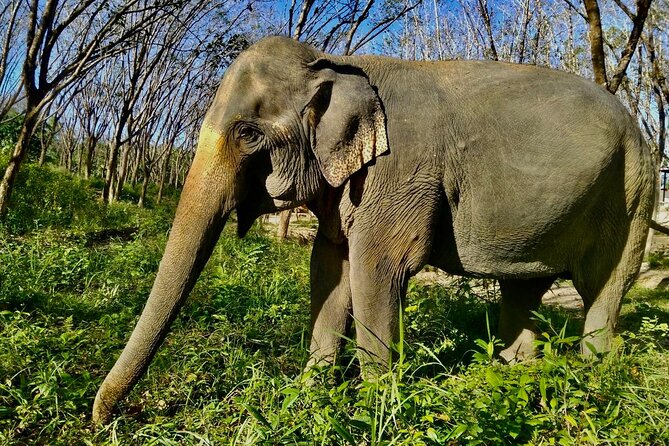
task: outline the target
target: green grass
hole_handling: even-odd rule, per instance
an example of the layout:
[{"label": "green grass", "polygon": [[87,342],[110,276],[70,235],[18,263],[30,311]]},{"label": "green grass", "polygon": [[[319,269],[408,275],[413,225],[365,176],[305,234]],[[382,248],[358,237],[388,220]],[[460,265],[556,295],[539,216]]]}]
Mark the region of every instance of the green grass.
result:
[{"label": "green grass", "polygon": [[60,172],[35,170],[27,174],[50,176],[27,181],[55,183],[53,190],[79,197],[53,211],[43,210],[37,224],[22,224],[22,216],[31,215],[30,200],[43,199],[26,188],[22,205],[14,209],[14,219],[0,229],[0,444],[175,444],[375,444],[661,444],[669,442],[669,351],[669,292],[634,289],[625,301],[621,318],[622,331],[614,353],[590,362],[577,355],[579,316],[563,310],[542,308],[539,317],[542,358],[514,366],[503,366],[494,359],[495,338],[488,333],[498,317],[497,303],[475,282],[462,280],[449,287],[409,284],[400,358],[390,372],[373,382],[359,378],[353,346],[348,346],[342,366],[310,372],[315,385],[307,386],[302,371],[307,359],[309,312],[308,298],[309,248],[290,241],[281,244],[257,227],[243,240],[236,239],[233,224],[226,228],[206,269],[146,375],[120,407],[120,414],[109,427],[96,431],[89,423],[94,393],[127,340],[150,289],[166,239],[174,204],[145,211],[125,202],[105,209],[95,200],[96,188]]},{"label": "green grass", "polygon": [[654,269],[669,269],[669,257],[665,256],[664,253],[652,252],[654,253],[650,253],[648,260],[650,267]]}]

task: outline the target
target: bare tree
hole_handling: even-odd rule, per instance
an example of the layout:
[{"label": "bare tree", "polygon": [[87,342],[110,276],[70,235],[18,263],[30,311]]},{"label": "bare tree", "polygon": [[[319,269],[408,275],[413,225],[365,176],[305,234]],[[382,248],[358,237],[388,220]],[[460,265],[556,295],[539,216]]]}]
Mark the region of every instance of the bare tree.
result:
[{"label": "bare tree", "polygon": [[[22,71],[22,86],[26,101],[26,106],[21,130],[10,160],[0,184],[0,217],[6,213],[14,183],[42,110],[65,88],[89,71],[101,61],[122,51],[147,24],[161,20],[162,16],[152,3],[147,4],[140,0],[127,0],[118,6],[99,0],[85,0],[72,4],[57,0],[30,0],[28,7],[29,13],[27,18],[26,45]],[[138,9],[154,11],[141,20],[133,21],[126,19]],[[160,8],[167,12],[168,8]]]},{"label": "bare tree", "polygon": [[669,89],[656,52],[655,45],[655,39],[652,29],[643,43],[648,52],[650,61],[652,67],[651,72],[652,86],[658,114],[658,121],[657,144],[660,157],[665,157],[667,124],[666,123],[666,107],[669,107]]},{"label": "bare tree", "polygon": [[24,3],[19,0],[9,0],[0,9],[0,28],[4,28],[4,32],[0,37],[0,120],[4,117],[15,104],[19,96],[21,91],[19,79],[9,74],[17,71],[20,61],[20,46],[17,41],[19,37],[19,33],[17,30],[17,19],[20,13],[24,13]]},{"label": "bare tree", "polygon": [[89,179],[92,173],[95,150],[109,127],[111,111],[110,89],[111,77],[113,72],[109,69],[104,69],[92,75],[89,81],[83,83],[84,87],[77,90],[72,100],[72,111],[77,120],[77,124],[80,128],[83,140],[80,144],[80,153],[78,165],[78,171],[85,179]]},{"label": "bare tree", "polygon": [[595,80],[598,84],[606,86],[609,92],[615,94],[618,90],[639,42],[652,0],[636,0],[637,13],[633,14],[620,0],[616,1],[632,20],[633,26],[621,56],[609,81],[606,66],[606,59],[604,51],[604,40],[598,0],[584,0],[587,16],[592,63]]},{"label": "bare tree", "polygon": [[[292,36],[295,40],[299,40],[302,36],[303,30],[312,7],[314,3],[314,0],[304,0],[300,12],[299,17],[296,23],[294,31]],[[290,21],[292,24],[292,15],[294,4],[294,0],[292,6],[291,4],[290,14],[291,18]]]},{"label": "bare tree", "polygon": [[523,18],[521,27],[519,47],[518,52],[518,63],[523,63],[525,60],[525,52],[528,32],[528,28],[530,24],[536,8],[536,2],[535,4],[535,8],[531,8],[531,0],[525,0],[523,4]]},{"label": "bare tree", "polygon": [[[117,92],[114,96],[120,97],[120,103],[117,107],[117,113],[115,117],[113,135],[110,143],[103,190],[103,200],[110,203],[119,198],[124,184],[130,152],[129,143],[133,136],[133,110],[143,91],[144,87],[154,70],[168,50],[169,44],[159,44],[166,34],[162,31],[170,29],[172,24],[179,24],[174,15],[167,25],[154,23],[152,27],[145,30],[137,45],[125,54],[124,58],[117,61],[119,72],[128,74],[125,79],[121,78],[115,85]],[[118,164],[119,149],[125,144],[126,146],[122,154],[120,170]],[[140,15],[139,20],[143,19]]]},{"label": "bare tree", "polygon": [[479,12],[481,16],[483,23],[487,33],[490,53],[493,60],[499,60],[492,28],[490,12],[488,8],[487,0],[478,0],[478,4]]},{"label": "bare tree", "polygon": [[[230,54],[238,52],[244,41],[241,37],[230,36],[231,32],[243,17],[253,2],[249,1],[245,7],[235,13],[233,19],[224,21],[225,25],[212,20],[212,16],[228,16],[229,10],[221,9],[222,5],[194,1],[183,5],[168,18],[147,31],[137,46],[129,53],[123,62],[128,76],[120,87],[119,94],[122,98],[117,114],[107,162],[103,197],[108,202],[112,202],[119,197],[131,167],[133,172],[131,179],[136,178],[135,171],[139,173],[141,161],[147,144],[134,144],[132,139],[139,135],[152,119],[161,119],[143,116],[150,112],[142,106],[144,98],[155,94],[151,89],[161,89],[160,85],[155,84],[156,79],[164,75],[164,67],[167,60],[171,63],[187,59],[189,54],[199,55],[213,53],[209,60],[217,70],[224,64],[228,64],[231,59]],[[181,67],[182,72],[187,72],[198,58],[191,59],[190,65]],[[123,150],[119,163],[119,152],[122,146]],[[166,94],[171,92],[165,89]]]},{"label": "bare tree", "polygon": [[61,118],[65,112],[70,101],[65,95],[61,95],[46,106],[39,124],[40,156],[39,154],[38,163],[41,167],[46,161],[47,151],[59,133],[61,126]]},{"label": "bare tree", "polygon": [[157,181],[159,189],[156,201],[160,203],[163,196],[167,172],[167,168],[170,163],[178,138],[186,140],[189,129],[195,129],[203,119],[206,108],[202,106],[203,99],[209,97],[209,92],[201,86],[200,80],[209,75],[209,68],[205,62],[196,68],[186,71],[186,77],[180,84],[181,88],[176,95],[171,95],[172,101],[166,105],[171,112],[166,114],[166,118],[164,123],[165,135],[163,142],[165,147],[160,156],[160,163]]},{"label": "bare tree", "polygon": [[587,21],[589,25],[589,33],[590,49],[595,82],[601,85],[608,85],[605,56],[601,21],[599,5],[597,0],[584,0],[587,16]]}]

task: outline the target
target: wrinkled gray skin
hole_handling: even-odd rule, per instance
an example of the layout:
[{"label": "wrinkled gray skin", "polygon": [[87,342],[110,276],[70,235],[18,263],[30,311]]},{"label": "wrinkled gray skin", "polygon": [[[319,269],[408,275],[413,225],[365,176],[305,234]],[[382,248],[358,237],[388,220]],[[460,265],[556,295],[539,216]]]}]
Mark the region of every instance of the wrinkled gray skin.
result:
[{"label": "wrinkled gray skin", "polygon": [[389,346],[397,334],[399,307],[405,296],[408,278],[428,263],[454,274],[499,279],[502,296],[500,335],[506,346],[500,356],[511,361],[532,355],[535,333],[530,314],[556,278],[571,278],[585,305],[585,340],[599,351],[608,350],[622,300],[639,270],[653,202],[654,169],[651,155],[633,119],[613,95],[583,78],[543,68],[491,62],[409,62],[373,56],[337,57],[324,54],[288,38],[265,38],[240,55],[227,72],[202,127],[198,149],[180,201],[169,239],[150,297],[128,343],[97,394],[93,411],[94,422],[107,422],[116,403],[126,396],[145,370],[210,255],[230,212],[237,210],[239,234],[243,236],[257,216],[306,203],[320,221],[311,261],[312,317],[311,364],[334,362],[343,334],[354,318],[363,368],[389,361]]}]

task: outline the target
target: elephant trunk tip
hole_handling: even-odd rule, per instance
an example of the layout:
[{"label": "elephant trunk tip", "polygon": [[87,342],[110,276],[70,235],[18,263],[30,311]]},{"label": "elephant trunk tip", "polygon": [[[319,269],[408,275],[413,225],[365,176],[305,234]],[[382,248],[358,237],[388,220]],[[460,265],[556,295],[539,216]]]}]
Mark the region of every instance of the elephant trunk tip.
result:
[{"label": "elephant trunk tip", "polygon": [[100,388],[95,398],[93,406],[92,417],[92,424],[95,426],[99,426],[107,424],[111,421],[113,409],[118,399],[116,396],[121,392],[117,389],[115,390],[111,388],[109,384],[105,382]]}]

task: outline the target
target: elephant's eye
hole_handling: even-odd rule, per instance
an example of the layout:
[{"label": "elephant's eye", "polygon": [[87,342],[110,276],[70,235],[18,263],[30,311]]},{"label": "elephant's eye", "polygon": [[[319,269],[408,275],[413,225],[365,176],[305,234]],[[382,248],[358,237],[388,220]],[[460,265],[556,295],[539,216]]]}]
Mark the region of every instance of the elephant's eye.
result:
[{"label": "elephant's eye", "polygon": [[254,143],[258,142],[262,135],[260,131],[254,127],[248,126],[243,126],[238,129],[238,137],[244,140],[248,143]]}]

